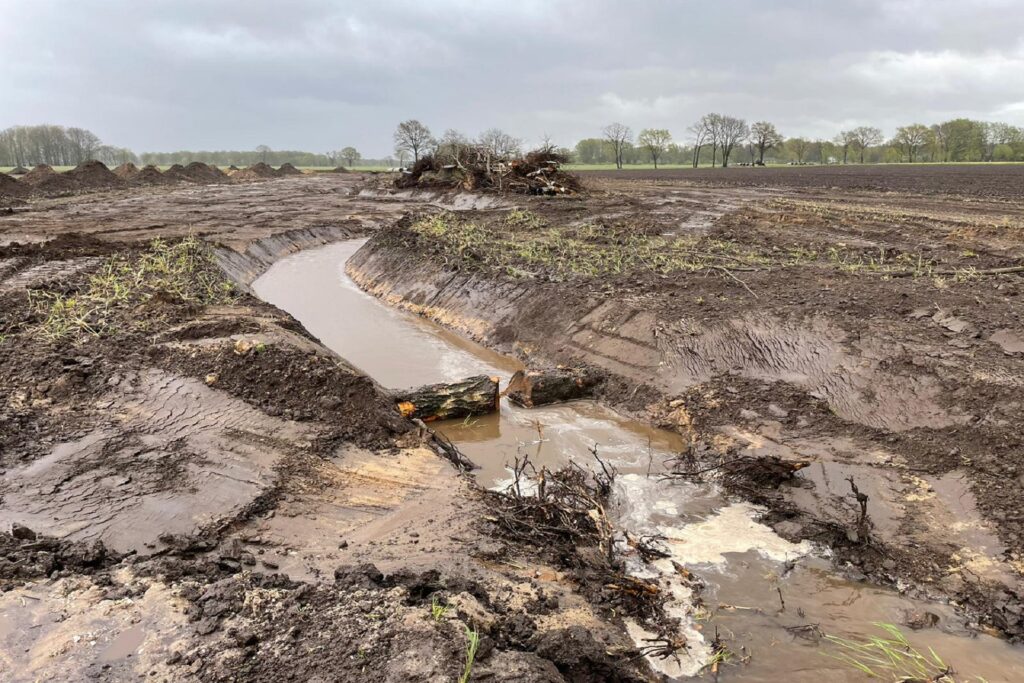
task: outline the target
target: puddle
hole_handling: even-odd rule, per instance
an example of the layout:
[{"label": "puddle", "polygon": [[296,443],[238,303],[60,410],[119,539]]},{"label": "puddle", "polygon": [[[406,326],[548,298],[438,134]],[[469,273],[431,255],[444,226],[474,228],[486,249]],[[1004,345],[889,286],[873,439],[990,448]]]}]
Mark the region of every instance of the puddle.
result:
[{"label": "puddle", "polygon": [[[655,669],[675,681],[698,675],[711,659],[710,644],[716,629],[734,652],[733,661],[720,669],[719,680],[770,681],[862,681],[862,674],[826,656],[831,647],[800,628],[809,627],[847,638],[878,634],[873,622],[906,623],[908,615],[935,614],[934,627],[919,632],[902,629],[917,648],[932,647],[963,674],[992,681],[1024,680],[1024,653],[997,638],[968,634],[961,620],[949,606],[909,600],[894,591],[844,579],[806,543],[791,544],[757,521],[757,507],[727,500],[715,487],[659,479],[664,461],[680,447],[679,437],[625,418],[598,405],[584,401],[530,410],[503,403],[499,414],[435,425],[481,467],[475,474],[483,486],[506,486],[511,477],[507,467],[516,456],[528,452],[533,462],[554,467],[570,459],[594,467],[593,448],[620,471],[609,510],[618,527],[635,536],[658,534],[671,557],[646,564],[634,555],[627,558],[629,569],[639,577],[658,578],[668,586],[670,598],[666,609],[681,622],[678,636],[685,637],[690,647],[676,660],[650,660]],[[426,320],[389,307],[356,287],[344,272],[344,263],[364,242],[359,239],[298,253],[277,263],[252,285],[258,295],[293,315],[327,346],[387,387],[398,389],[485,373],[507,380],[520,364],[470,342]],[[699,607],[672,562],[689,567],[706,583]],[[832,464],[813,475],[842,485],[844,471]],[[640,647],[652,636],[637,623],[627,622],[627,630]]]}]

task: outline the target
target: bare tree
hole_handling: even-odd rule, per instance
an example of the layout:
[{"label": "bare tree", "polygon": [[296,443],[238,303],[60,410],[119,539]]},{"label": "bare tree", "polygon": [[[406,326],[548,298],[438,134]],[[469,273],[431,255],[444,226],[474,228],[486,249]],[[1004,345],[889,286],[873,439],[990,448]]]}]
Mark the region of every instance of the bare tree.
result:
[{"label": "bare tree", "polygon": [[491,128],[481,133],[477,140],[478,145],[488,150],[491,155],[496,159],[511,158],[519,155],[522,141],[499,129],[495,128]]},{"label": "bare tree", "polygon": [[627,144],[631,143],[633,138],[633,134],[631,129],[623,124],[616,122],[605,127],[602,131],[604,139],[612,146],[614,154],[617,169],[623,168],[623,152]]},{"label": "bare tree", "polygon": [[728,167],[729,158],[736,144],[740,143],[746,139],[750,134],[750,130],[745,121],[741,119],[729,116],[721,116],[718,122],[718,140],[722,150],[722,168]]},{"label": "bare tree", "polygon": [[354,166],[356,161],[360,159],[362,155],[353,147],[349,146],[342,149],[339,154],[343,158],[347,161],[349,167]]},{"label": "bare tree", "polygon": [[835,137],[835,144],[842,149],[842,162],[844,165],[848,163],[848,156],[850,148],[855,142],[856,137],[854,131],[842,131]]},{"label": "bare tree", "polygon": [[859,162],[863,164],[865,157],[865,153],[868,148],[880,144],[884,139],[883,133],[879,128],[867,126],[860,126],[850,131],[852,138],[852,144],[859,154]]},{"label": "bare tree", "polygon": [[260,159],[262,163],[267,163],[268,155],[272,150],[269,146],[265,145],[258,145],[255,150],[256,152],[260,154]]},{"label": "bare tree", "polygon": [[783,139],[777,130],[774,124],[766,121],[752,123],[751,130],[752,142],[758,153],[757,163],[764,165],[764,156],[766,151],[782,144]]},{"label": "bare tree", "polygon": [[692,163],[692,168],[697,168],[699,164],[700,154],[702,148],[708,140],[710,132],[706,124],[706,117],[702,117],[699,121],[692,125],[688,129],[693,137],[694,141]]},{"label": "bare tree", "polygon": [[658,165],[658,160],[668,147],[671,142],[671,133],[666,129],[643,129],[638,136],[638,142],[649,154],[656,170]]},{"label": "bare tree", "polygon": [[454,129],[447,129],[438,141],[438,147],[437,152],[440,157],[447,160],[457,159],[461,151],[470,145],[469,139],[460,132]]},{"label": "bare tree", "polygon": [[428,128],[417,120],[412,119],[400,123],[394,134],[394,142],[396,146],[396,152],[402,150],[412,153],[415,164],[418,160],[420,153],[430,147],[432,140],[431,132]]},{"label": "bare tree", "polygon": [[910,163],[914,163],[915,159],[920,149],[930,142],[932,135],[931,130],[926,126],[922,124],[914,124],[898,128],[894,139],[894,143],[899,146],[902,152],[906,152],[907,157]]}]

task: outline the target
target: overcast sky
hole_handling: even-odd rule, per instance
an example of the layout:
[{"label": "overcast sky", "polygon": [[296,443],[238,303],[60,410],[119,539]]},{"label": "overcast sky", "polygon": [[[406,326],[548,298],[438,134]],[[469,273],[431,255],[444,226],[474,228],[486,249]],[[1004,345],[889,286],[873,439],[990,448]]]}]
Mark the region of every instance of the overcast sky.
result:
[{"label": "overcast sky", "polygon": [[642,2],[599,0],[430,0],[345,2],[321,0],[0,0],[0,128],[16,124],[53,123],[90,128],[108,143],[144,151],[187,149],[251,149],[262,143],[274,148],[324,151],[354,144],[367,158],[388,155],[396,122],[418,117],[437,134],[450,126],[471,135],[498,126],[534,144],[546,133],[561,145],[597,134],[607,122],[620,121],[634,128],[664,127],[685,141],[687,126],[708,110],[776,123],[783,134],[830,137],[843,128],[861,124],[879,125],[890,135],[896,125],[964,116],[1024,124],[1024,0],[669,0]]}]

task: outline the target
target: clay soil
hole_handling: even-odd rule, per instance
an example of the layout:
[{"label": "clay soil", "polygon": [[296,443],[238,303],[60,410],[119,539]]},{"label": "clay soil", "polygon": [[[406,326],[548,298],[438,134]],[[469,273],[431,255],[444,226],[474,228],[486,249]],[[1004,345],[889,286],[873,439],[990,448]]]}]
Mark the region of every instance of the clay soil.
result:
[{"label": "clay soil", "polygon": [[[467,214],[439,213],[439,205],[473,208],[475,199],[363,195],[359,174],[302,175],[251,184],[219,183],[120,189],[29,201],[0,219],[0,605],[15,627],[1,630],[0,664],[18,680],[458,680],[471,627],[481,636],[474,681],[652,680],[618,620],[637,609],[595,564],[593,547],[533,548],[492,529],[493,505],[395,413],[383,389],[322,346],[288,315],[249,296],[247,285],[278,257],[332,240],[374,235],[355,265],[366,269],[363,286],[534,364],[585,364],[602,374],[599,398],[687,437],[695,464],[780,460],[812,463],[791,479],[739,468],[722,481],[736,496],[764,503],[776,531],[831,547],[843,572],[958,602],[984,627],[1016,639],[1024,635],[1021,580],[1024,522],[1021,498],[1023,321],[1024,212],[1018,167],[748,170],[587,176],[588,193],[574,198],[494,200]],[[114,263],[149,263],[163,248],[196,237],[210,250],[186,288],[160,283],[86,313],[70,332],[54,335],[54,302],[100,295]],[[862,523],[847,477],[870,496]]]},{"label": "clay soil", "polygon": [[300,248],[363,235],[397,219],[409,206],[358,198],[360,176],[324,174],[259,183],[135,189],[34,201],[0,222],[0,609],[0,660],[5,680],[277,681],[282,680],[405,681],[457,680],[464,666],[470,628],[479,639],[473,678],[500,681],[648,681],[649,674],[616,619],[632,608],[615,587],[578,590],[591,566],[610,570],[586,541],[562,549],[526,547],[487,528],[491,502],[394,409],[394,400],[368,378],[319,344],[292,317],[246,294],[248,283],[277,258]]},{"label": "clay soil", "polygon": [[[737,477],[722,481],[738,495],[768,506],[777,532],[829,545],[853,575],[911,587],[913,593],[943,596],[970,607],[981,623],[1013,637],[1024,636],[1021,571],[1024,567],[1024,514],[1020,493],[1024,449],[1021,371],[1024,360],[1024,209],[1020,203],[1021,167],[926,167],[754,169],[587,174],[592,195],[580,200],[518,202],[520,208],[412,217],[377,236],[353,261],[349,271],[365,289],[537,365],[590,365],[607,373],[604,400],[690,437],[692,460],[713,467],[735,458],[779,458],[813,466],[779,488]],[[868,496],[867,519],[861,522],[849,477]]]}]

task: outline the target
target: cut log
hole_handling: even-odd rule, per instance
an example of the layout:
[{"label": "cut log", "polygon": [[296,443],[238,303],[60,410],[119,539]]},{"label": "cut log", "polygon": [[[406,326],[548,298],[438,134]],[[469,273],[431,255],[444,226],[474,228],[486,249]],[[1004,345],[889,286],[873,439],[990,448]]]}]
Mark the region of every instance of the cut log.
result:
[{"label": "cut log", "polygon": [[529,408],[559,402],[592,397],[594,389],[601,379],[600,375],[593,371],[577,368],[559,368],[551,370],[541,370],[519,371],[513,375],[505,392],[509,399],[517,404]]},{"label": "cut log", "polygon": [[428,385],[417,389],[398,393],[395,397],[399,411],[403,416],[428,422],[439,420],[465,417],[489,413],[499,409],[499,378],[480,375],[457,382]]}]

